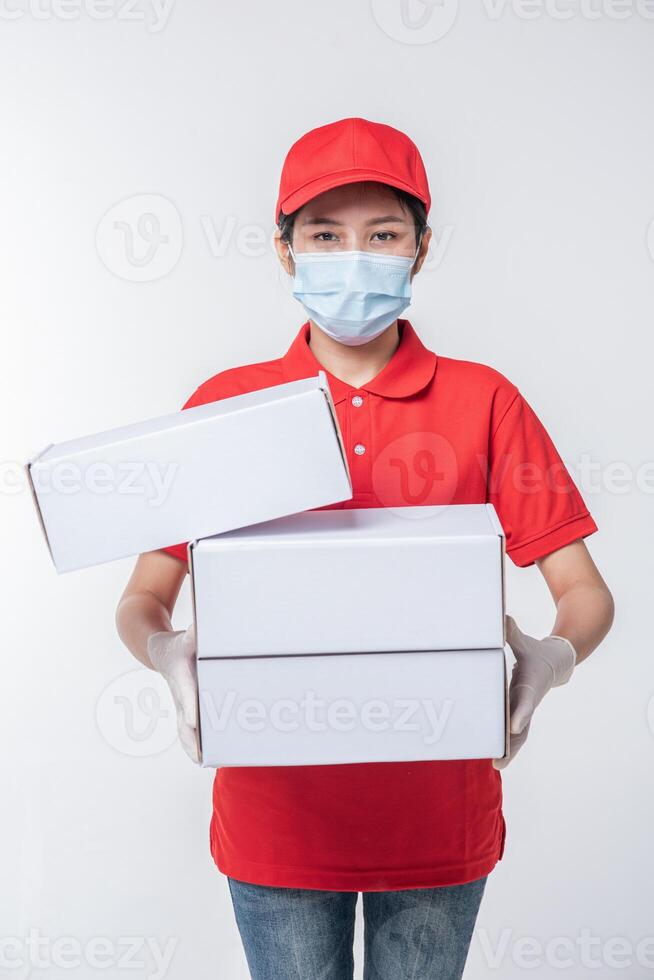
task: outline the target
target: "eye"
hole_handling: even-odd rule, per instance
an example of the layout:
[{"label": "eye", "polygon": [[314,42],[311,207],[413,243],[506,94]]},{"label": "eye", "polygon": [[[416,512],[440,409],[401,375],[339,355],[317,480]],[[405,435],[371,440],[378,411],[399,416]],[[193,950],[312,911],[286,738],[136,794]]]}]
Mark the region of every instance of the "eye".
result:
[{"label": "eye", "polygon": [[338,240],[336,235],[332,232],[326,231],[324,232],[320,232],[313,236],[313,240],[324,241],[334,241]]},{"label": "eye", "polygon": [[373,238],[384,242],[389,241],[397,237],[397,235],[389,231],[381,231],[376,233],[372,236]]}]

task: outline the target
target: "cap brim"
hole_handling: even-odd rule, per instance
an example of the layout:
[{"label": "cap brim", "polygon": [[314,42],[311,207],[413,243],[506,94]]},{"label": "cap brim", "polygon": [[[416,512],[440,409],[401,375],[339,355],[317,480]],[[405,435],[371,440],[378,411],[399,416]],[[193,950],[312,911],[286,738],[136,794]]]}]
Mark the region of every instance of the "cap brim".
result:
[{"label": "cap brim", "polygon": [[429,208],[429,203],[416,187],[402,181],[390,174],[383,174],[378,171],[360,170],[349,170],[323,176],[308,183],[280,202],[280,211],[286,214],[292,213],[320,194],[339,186],[364,181],[374,181],[406,191],[419,199]]}]

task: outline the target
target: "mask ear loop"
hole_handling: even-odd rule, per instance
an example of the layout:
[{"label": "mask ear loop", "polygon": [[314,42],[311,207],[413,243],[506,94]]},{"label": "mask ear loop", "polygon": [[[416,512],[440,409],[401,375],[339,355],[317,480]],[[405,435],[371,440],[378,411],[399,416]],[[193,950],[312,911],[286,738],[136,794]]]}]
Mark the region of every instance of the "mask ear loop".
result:
[{"label": "mask ear loop", "polygon": [[414,260],[414,264],[417,259],[421,248],[424,236],[424,231],[421,229],[419,236],[418,245],[416,250],[416,254]]},{"label": "mask ear loop", "polygon": [[289,240],[287,244],[289,253],[293,260],[293,264],[294,268],[289,274],[289,278],[294,282],[296,281],[297,267],[297,260],[296,255]]},{"label": "mask ear loop", "polygon": [[[283,277],[283,287],[289,296],[292,296],[292,291],[295,280],[295,273],[290,271]],[[285,242],[288,248],[288,249],[297,269],[296,257],[291,245],[290,242]]]},{"label": "mask ear loop", "polygon": [[411,268],[412,270],[417,260],[418,255],[420,250],[423,238],[423,232],[421,231],[419,235],[418,245],[417,246],[416,251],[413,258]]}]

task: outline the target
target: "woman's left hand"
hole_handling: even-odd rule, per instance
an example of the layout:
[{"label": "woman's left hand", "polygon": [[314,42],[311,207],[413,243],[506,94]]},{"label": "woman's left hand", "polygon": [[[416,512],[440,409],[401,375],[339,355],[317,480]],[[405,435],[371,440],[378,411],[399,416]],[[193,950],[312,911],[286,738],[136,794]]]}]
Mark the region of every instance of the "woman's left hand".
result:
[{"label": "woman's left hand", "polygon": [[510,615],[506,615],[507,641],[517,659],[512,671],[509,693],[510,723],[509,753],[505,758],[492,760],[495,769],[503,769],[514,757],[526,740],[532,716],[537,706],[551,687],[565,684],[572,676],[577,657],[575,649],[571,642],[565,638],[554,634],[538,639],[523,633]]}]

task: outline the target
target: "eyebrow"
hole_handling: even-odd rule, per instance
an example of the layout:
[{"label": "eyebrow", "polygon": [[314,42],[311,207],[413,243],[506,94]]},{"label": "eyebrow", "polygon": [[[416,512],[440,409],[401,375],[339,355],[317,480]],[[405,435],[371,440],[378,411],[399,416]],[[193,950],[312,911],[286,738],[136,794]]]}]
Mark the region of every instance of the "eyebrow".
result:
[{"label": "eyebrow", "polygon": [[[405,223],[406,219],[400,217],[395,215],[386,215],[370,219],[364,223],[368,226],[383,223]],[[301,223],[305,225],[327,224],[328,225],[343,225],[344,223],[328,217],[306,217]]]}]

